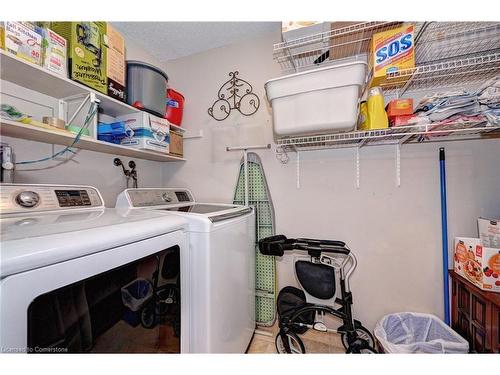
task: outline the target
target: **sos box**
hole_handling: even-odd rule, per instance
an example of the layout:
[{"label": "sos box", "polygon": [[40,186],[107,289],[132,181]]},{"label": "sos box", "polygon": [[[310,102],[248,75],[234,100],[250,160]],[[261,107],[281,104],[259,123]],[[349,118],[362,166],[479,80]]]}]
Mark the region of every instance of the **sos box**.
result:
[{"label": "sos box", "polygon": [[487,247],[483,246],[481,240],[476,238],[472,238],[456,237],[454,245],[454,271],[481,289],[488,291],[500,293],[500,249]]},{"label": "sos box", "polygon": [[373,35],[370,45],[368,64],[370,87],[377,86],[384,84],[398,85],[402,84],[408,80],[410,75],[387,79],[387,73],[401,72],[399,71],[416,67],[415,66],[414,26],[412,24],[382,32]]}]

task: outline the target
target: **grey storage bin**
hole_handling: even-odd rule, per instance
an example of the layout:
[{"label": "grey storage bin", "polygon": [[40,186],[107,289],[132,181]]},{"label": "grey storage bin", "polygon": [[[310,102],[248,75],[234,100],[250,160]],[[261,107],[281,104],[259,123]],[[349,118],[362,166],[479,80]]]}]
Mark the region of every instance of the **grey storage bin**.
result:
[{"label": "grey storage bin", "polygon": [[375,336],[384,352],[389,353],[468,353],[469,346],[467,341],[438,318],[430,314],[406,312],[395,313],[384,316],[377,324],[374,331]]},{"label": "grey storage bin", "polygon": [[162,70],[150,64],[138,61],[127,61],[127,102],[131,105],[160,117],[164,117],[166,110],[166,97],[168,77]]}]

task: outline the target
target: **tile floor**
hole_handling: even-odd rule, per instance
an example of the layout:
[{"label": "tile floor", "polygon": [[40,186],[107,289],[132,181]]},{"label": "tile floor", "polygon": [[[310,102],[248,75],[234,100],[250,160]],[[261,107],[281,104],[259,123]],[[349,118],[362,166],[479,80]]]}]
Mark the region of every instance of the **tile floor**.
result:
[{"label": "tile floor", "polygon": [[[341,341],[339,334],[316,332],[318,331],[308,330],[305,334],[300,335],[305,347],[306,353],[346,353]],[[263,327],[259,327],[258,331],[264,332],[267,334],[255,333],[254,335],[247,352],[249,354],[262,354],[266,353],[271,354],[276,354],[275,339],[279,329],[277,323],[272,327],[267,328]]]}]

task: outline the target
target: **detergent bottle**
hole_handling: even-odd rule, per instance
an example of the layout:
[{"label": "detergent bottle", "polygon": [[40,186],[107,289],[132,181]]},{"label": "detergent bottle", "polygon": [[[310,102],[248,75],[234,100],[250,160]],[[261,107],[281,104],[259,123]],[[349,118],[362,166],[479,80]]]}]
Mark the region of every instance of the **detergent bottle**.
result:
[{"label": "detergent bottle", "polygon": [[387,114],[385,110],[384,98],[380,87],[374,87],[369,90],[367,102],[367,119],[363,125],[363,130],[368,130],[388,128],[388,119]]}]

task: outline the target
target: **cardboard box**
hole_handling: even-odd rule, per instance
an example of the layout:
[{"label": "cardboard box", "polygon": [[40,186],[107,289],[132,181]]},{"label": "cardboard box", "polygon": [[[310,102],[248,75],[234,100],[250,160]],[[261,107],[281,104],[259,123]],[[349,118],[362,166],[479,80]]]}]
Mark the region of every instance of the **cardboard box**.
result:
[{"label": "cardboard box", "polygon": [[135,148],[156,151],[164,153],[169,153],[170,135],[170,127],[168,122],[166,119],[155,116],[146,112],[141,112],[133,113],[133,114],[122,116],[116,118],[117,121],[125,121],[126,127],[132,130],[133,136],[125,138],[121,141],[121,145]]},{"label": "cardboard box", "polygon": [[478,218],[478,230],[482,245],[486,247],[496,248],[500,248],[500,219],[494,219]]},{"label": "cardboard box", "polygon": [[70,78],[107,95],[107,79],[106,75],[107,51],[104,42],[107,26],[106,22],[51,22],[51,29],[66,39],[68,46],[67,52]]},{"label": "cardboard box", "polygon": [[125,41],[122,35],[108,23],[106,36],[107,56],[106,72],[107,78],[107,94],[112,97],[119,100],[124,101],[126,100],[126,81],[125,46]]},{"label": "cardboard box", "polygon": [[415,124],[415,121],[411,121],[414,120],[417,116],[415,115],[402,115],[398,116],[394,116],[389,118],[389,126],[394,127],[403,126],[407,126],[411,124]]},{"label": "cardboard box", "polygon": [[[387,82],[387,73],[396,72],[415,67],[414,29],[412,23],[401,27],[374,34],[371,41],[370,45],[368,62],[370,87],[378,86]],[[396,81],[400,85],[404,84],[409,77],[402,77]]]},{"label": "cardboard box", "polygon": [[454,268],[455,272],[462,276],[481,289],[488,291],[496,292],[500,293],[500,249],[485,247],[481,244],[481,240],[476,238],[472,238],[456,237],[454,247]]},{"label": "cardboard box", "polygon": [[407,115],[413,115],[413,99],[408,98],[406,99],[395,99],[391,100],[387,106],[387,114],[389,118],[398,116]]},{"label": "cardboard box", "polygon": [[66,39],[49,29],[44,29],[42,35],[43,33],[42,47],[43,45],[43,66],[48,70],[62,76],[67,77],[67,44]]},{"label": "cardboard box", "polygon": [[183,157],[183,137],[182,133],[170,130],[170,138],[169,153],[176,156]]},{"label": "cardboard box", "polygon": [[5,50],[19,58],[23,59],[34,64],[41,65],[42,61],[42,36],[41,34],[42,30],[31,23],[27,22],[17,22],[5,21]]}]

